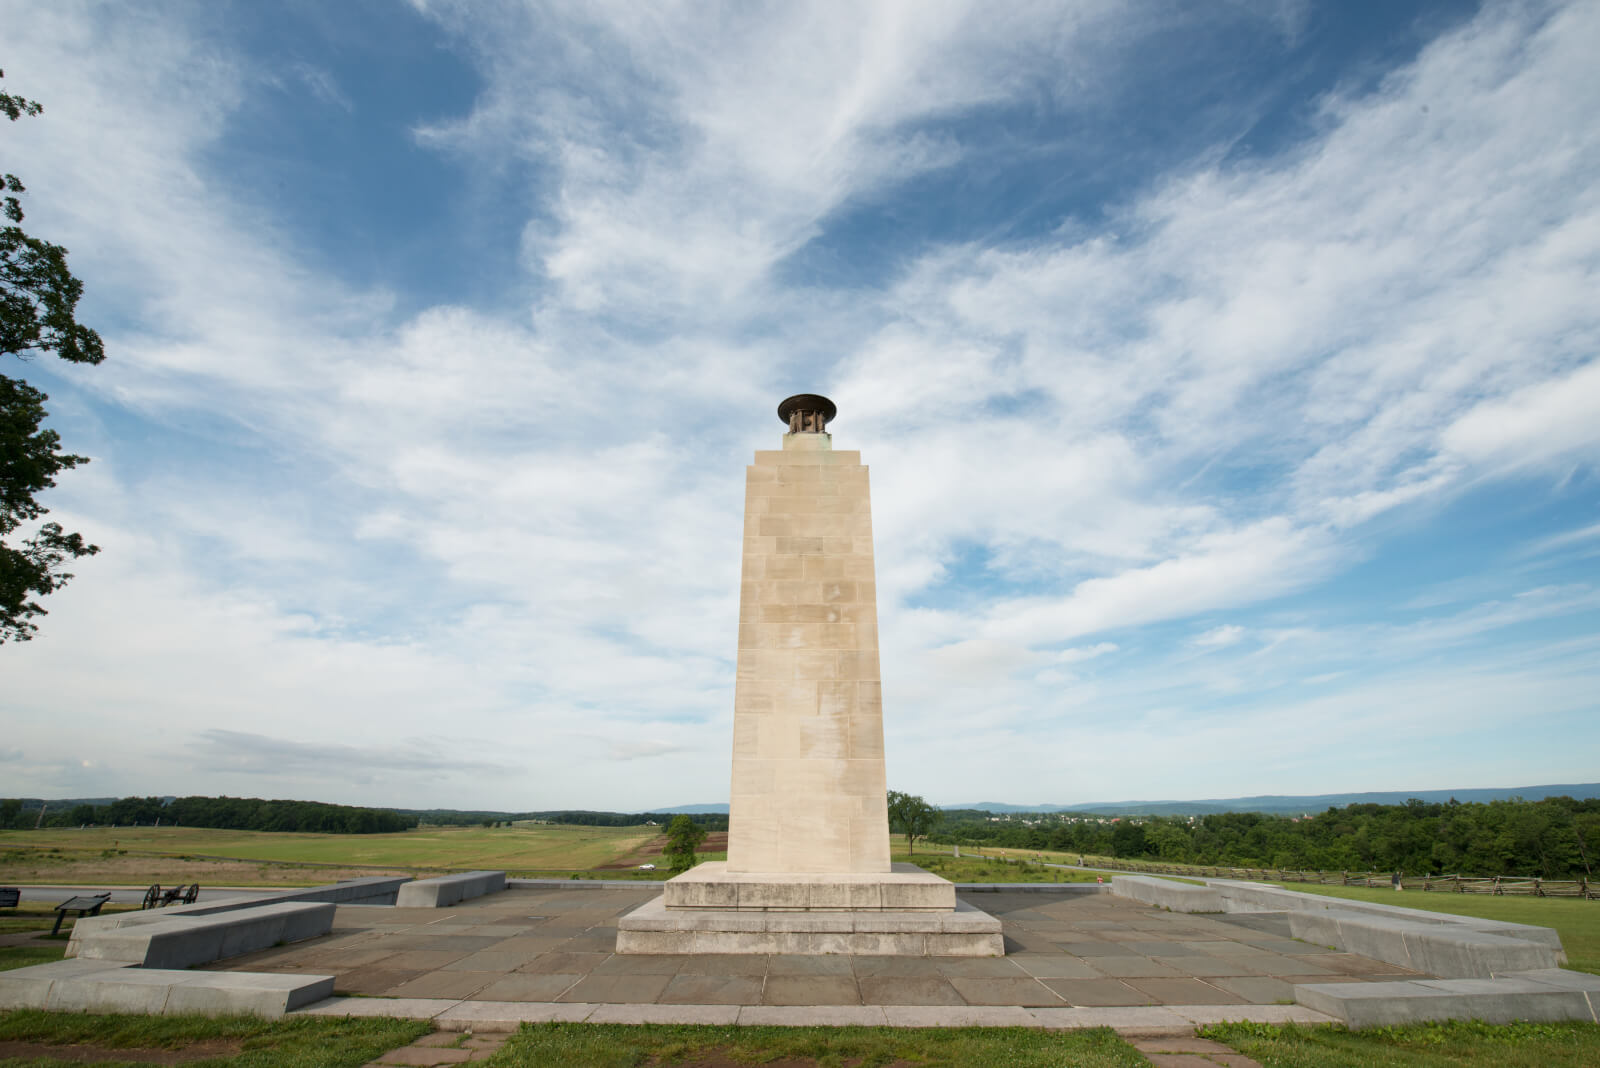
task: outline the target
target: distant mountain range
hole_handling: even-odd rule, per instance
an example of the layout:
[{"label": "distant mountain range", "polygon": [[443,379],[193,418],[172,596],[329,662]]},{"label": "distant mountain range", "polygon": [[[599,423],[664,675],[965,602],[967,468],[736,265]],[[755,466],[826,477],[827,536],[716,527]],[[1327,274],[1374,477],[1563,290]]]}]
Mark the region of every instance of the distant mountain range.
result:
[{"label": "distant mountain range", "polygon": [[[1567,796],[1577,799],[1600,798],[1600,783],[1444,790],[1387,791],[1315,795],[1262,795],[1220,799],[1099,802],[1023,805],[989,801],[938,806],[945,811],[965,810],[1002,814],[1071,812],[1107,816],[1183,816],[1230,812],[1255,812],[1278,815],[1312,813],[1353,804],[1401,804],[1413,798],[1429,802],[1486,802],[1516,798],[1532,801],[1554,796]],[[549,813],[459,812],[455,810],[396,810],[403,813],[431,817],[443,815],[501,819],[517,819]],[[659,807],[648,810],[652,814],[728,814],[726,802]],[[53,799],[46,802],[51,811],[86,803],[99,806],[111,804],[115,798]],[[41,799],[23,799],[24,811],[36,810]]]},{"label": "distant mountain range", "polygon": [[1271,814],[1317,813],[1332,807],[1342,807],[1353,804],[1401,804],[1413,798],[1429,802],[1486,802],[1516,798],[1532,801],[1554,796],[1567,796],[1577,799],[1600,798],[1600,783],[1558,784],[1503,788],[1482,788],[1447,790],[1388,791],[1317,795],[1263,795],[1223,799],[1101,802],[1070,804],[1021,805],[993,802],[941,805],[944,810],[979,810],[998,814],[1079,812],[1098,815],[1198,815],[1227,812],[1257,812]]}]

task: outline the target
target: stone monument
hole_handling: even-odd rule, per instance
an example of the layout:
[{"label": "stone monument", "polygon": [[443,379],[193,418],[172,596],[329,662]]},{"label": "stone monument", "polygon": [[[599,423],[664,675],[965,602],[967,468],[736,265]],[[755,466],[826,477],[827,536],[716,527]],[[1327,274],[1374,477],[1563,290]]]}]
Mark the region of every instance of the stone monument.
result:
[{"label": "stone monument", "polygon": [[780,450],[758,451],[747,475],[734,724],[728,860],[699,865],[665,883],[663,896],[619,920],[617,953],[847,953],[917,955],[1002,955],[1000,921],[956,899],[953,884],[913,865],[890,863],[868,471],[855,451],[834,451],[827,425],[837,410],[826,397],[802,393],[782,401],[777,414],[789,427]]}]

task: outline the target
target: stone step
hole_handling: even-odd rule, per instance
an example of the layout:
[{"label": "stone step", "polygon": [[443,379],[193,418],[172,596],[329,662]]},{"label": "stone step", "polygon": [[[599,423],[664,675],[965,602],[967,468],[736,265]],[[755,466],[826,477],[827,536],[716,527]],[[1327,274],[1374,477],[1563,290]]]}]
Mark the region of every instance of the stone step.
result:
[{"label": "stone step", "polygon": [[1004,956],[1001,920],[962,901],[952,912],[900,912],[872,910],[854,912],[713,910],[709,909],[668,910],[662,898],[653,899],[618,920],[617,954],[855,954],[909,956]]}]

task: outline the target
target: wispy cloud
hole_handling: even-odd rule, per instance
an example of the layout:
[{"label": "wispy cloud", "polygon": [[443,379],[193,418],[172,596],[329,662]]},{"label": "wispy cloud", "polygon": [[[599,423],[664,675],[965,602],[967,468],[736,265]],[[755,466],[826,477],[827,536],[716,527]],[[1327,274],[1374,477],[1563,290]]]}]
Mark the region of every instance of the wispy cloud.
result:
[{"label": "wispy cloud", "polygon": [[[92,373],[46,369],[58,414],[101,447],[95,463],[62,483],[57,510],[108,548],[51,607],[49,638],[5,655],[19,742],[44,765],[62,751],[47,722],[62,702],[103,721],[121,790],[165,789],[162,739],[116,741],[117,722],[161,722],[169,738],[196,739],[216,778],[332,783],[342,759],[368,777],[347,796],[382,802],[412,760],[437,749],[439,792],[462,804],[649,806],[684,780],[725,780],[743,464],[777,438],[776,398],[820,388],[840,402],[836,439],[872,464],[891,761],[924,790],[1025,746],[1024,781],[1055,786],[1060,752],[1113,752],[1159,734],[1140,760],[1176,784],[1199,752],[1242,752],[1282,762],[1286,781],[1311,781],[1276,708],[1304,709],[1331,745],[1342,710],[1375,708],[1419,731],[1462,694],[1453,654],[1540,620],[1583,634],[1595,609],[1587,585],[1562,574],[1541,593],[1492,573],[1444,603],[1348,605],[1341,584],[1383,548],[1388,524],[1417,524],[1481,487],[1591,478],[1600,438],[1599,202],[1600,88],[1590,72],[1600,19],[1591,4],[1487,6],[1377,81],[1353,80],[1296,109],[1304,125],[1270,152],[1247,152],[1230,132],[1024,226],[1025,205],[1047,201],[1022,145],[1000,223],[951,231],[921,220],[962,211],[959,196],[908,214],[943,179],[958,192],[985,167],[994,130],[1059,137],[1141,108],[1150,66],[1126,59],[1175,27],[1156,5],[649,6],[416,4],[482,80],[472,108],[454,117],[399,115],[421,150],[503,191],[492,226],[519,236],[520,266],[479,302],[403,310],[382,282],[339,271],[336,250],[302,248],[270,206],[245,198],[220,149],[260,76],[243,46],[174,14],[56,5],[16,15],[7,86],[47,101],[47,118],[3,131],[33,192],[29,222],[69,246],[114,357]],[[1596,689],[1581,648],[1561,646],[1543,677],[1499,660],[1473,677],[1484,695],[1536,694],[1558,717]],[[1288,57],[1309,27],[1305,5],[1261,3],[1238,13]],[[287,73],[328,110],[351,115],[351,72],[306,64]],[[1128,792],[1109,773],[1081,767],[1069,783],[1061,800]],[[1518,535],[1537,554],[1586,543],[1594,529],[1575,518],[1565,533]],[[459,745],[364,744],[373,737],[435,739],[440,716],[461,729]],[[810,258],[872,261],[845,285]],[[986,562],[969,589],[959,560],[975,544]],[[515,787],[473,763],[532,769]],[[1212,714],[1228,702],[1250,714],[1222,729]],[[1381,690],[1363,662],[1404,680]]]}]

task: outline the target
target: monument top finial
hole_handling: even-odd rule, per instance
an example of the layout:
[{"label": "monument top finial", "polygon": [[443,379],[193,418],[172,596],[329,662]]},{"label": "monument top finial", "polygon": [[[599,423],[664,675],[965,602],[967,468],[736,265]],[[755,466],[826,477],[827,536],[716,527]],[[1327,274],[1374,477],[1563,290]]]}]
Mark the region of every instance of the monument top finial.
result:
[{"label": "monument top finial", "polygon": [[835,417],[837,410],[835,404],[826,397],[813,394],[799,394],[787,398],[778,405],[777,414],[789,427],[789,433],[826,433],[826,424]]}]

